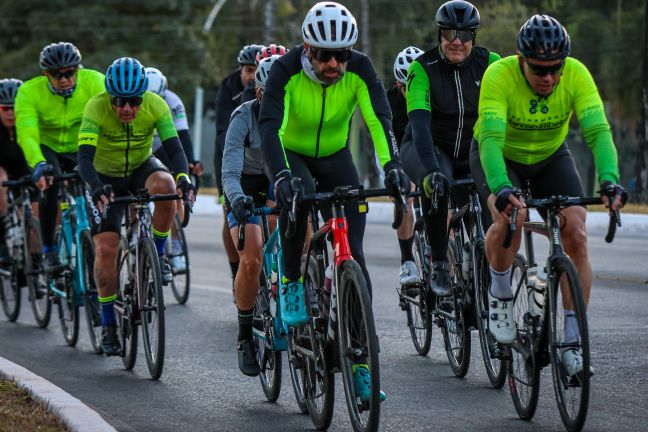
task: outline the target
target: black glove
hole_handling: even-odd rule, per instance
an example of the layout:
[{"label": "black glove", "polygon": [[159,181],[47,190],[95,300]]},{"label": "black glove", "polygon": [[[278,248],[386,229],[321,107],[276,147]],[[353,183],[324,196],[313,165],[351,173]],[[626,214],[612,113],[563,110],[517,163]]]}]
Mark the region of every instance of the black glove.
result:
[{"label": "black glove", "polygon": [[242,224],[247,222],[248,218],[254,210],[254,205],[250,196],[238,199],[232,203],[231,212],[237,221]]},{"label": "black glove", "polygon": [[275,200],[281,209],[289,210],[292,204],[293,192],[294,192],[292,188],[291,183],[293,176],[289,170],[286,169],[279,172],[275,177],[274,190]]},{"label": "black glove", "polygon": [[437,199],[445,196],[450,193],[450,181],[444,174],[439,171],[435,171],[430,173],[426,175],[423,181],[423,187],[425,195],[429,198],[433,197],[435,190],[437,195]]},{"label": "black glove", "polygon": [[521,196],[521,192],[519,188],[504,187],[498,192],[496,196],[495,206],[499,213],[504,211],[510,203],[509,198],[512,194],[513,195],[518,198]]},{"label": "black glove", "polygon": [[99,188],[95,189],[92,193],[92,200],[95,205],[95,206],[99,204],[98,203],[103,201],[101,197],[105,197],[109,201],[112,194],[112,187],[110,184],[106,184],[104,185],[103,185]]},{"label": "black glove", "polygon": [[177,180],[176,182],[177,186],[182,192],[183,198],[187,199],[189,191],[194,191],[195,193],[195,187],[190,181],[187,175],[181,175]]},{"label": "black glove", "polygon": [[389,195],[394,198],[398,198],[400,195],[409,196],[410,186],[410,179],[404,172],[399,162],[391,160],[385,164],[384,169],[385,176],[384,179],[384,185],[387,190]]},{"label": "black glove", "polygon": [[622,186],[615,184],[610,181],[606,181],[601,183],[599,193],[602,196],[606,195],[609,199],[611,205],[614,200],[616,195],[620,195],[621,199],[622,206],[624,206],[628,199],[628,195],[626,191]]}]

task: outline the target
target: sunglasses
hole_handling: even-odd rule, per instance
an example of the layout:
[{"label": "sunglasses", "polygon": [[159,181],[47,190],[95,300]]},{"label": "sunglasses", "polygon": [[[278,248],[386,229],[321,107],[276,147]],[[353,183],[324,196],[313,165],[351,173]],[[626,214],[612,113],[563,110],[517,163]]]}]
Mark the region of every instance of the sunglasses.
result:
[{"label": "sunglasses", "polygon": [[111,98],[111,104],[117,107],[124,107],[127,103],[131,107],[136,107],[142,105],[143,98],[139,96],[132,97],[115,97]]},{"label": "sunglasses", "polygon": [[14,107],[13,105],[0,105],[0,111],[5,111],[3,112],[11,111],[15,108]]},{"label": "sunglasses", "polygon": [[555,74],[561,71],[565,63],[565,60],[561,61],[561,62],[554,65],[548,66],[543,66],[531,63],[526,60],[524,61],[529,67],[534,75],[541,77],[543,77],[549,74]]},{"label": "sunglasses", "polygon": [[73,77],[76,73],[78,69],[71,69],[65,72],[62,72],[58,70],[52,70],[48,71],[49,75],[56,80],[60,80],[64,78],[69,79]]},{"label": "sunglasses", "polygon": [[329,62],[331,58],[335,58],[338,63],[343,63],[349,61],[352,55],[352,51],[350,49],[336,50],[328,50],[319,48],[315,48],[311,47],[310,52],[313,58],[318,61],[323,63]]},{"label": "sunglasses", "polygon": [[457,38],[462,42],[460,43],[465,43],[474,40],[476,33],[472,30],[449,29],[441,30],[441,35],[446,41],[452,42]]}]

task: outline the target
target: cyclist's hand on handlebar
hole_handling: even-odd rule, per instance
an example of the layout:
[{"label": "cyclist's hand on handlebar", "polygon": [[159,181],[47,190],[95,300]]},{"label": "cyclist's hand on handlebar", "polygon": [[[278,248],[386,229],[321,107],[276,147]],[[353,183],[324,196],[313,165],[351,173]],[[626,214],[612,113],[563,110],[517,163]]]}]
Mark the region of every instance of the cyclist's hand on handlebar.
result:
[{"label": "cyclist's hand on handlebar", "polygon": [[384,169],[385,174],[384,183],[386,189],[391,197],[398,200],[401,197],[407,198],[409,196],[410,188],[410,178],[405,174],[400,165],[397,161],[391,160],[385,164]]},{"label": "cyclist's hand on handlebar", "polygon": [[110,184],[106,184],[92,192],[92,200],[95,205],[101,213],[103,213],[105,206],[111,202],[114,198],[112,187]]},{"label": "cyclist's hand on handlebar", "polygon": [[617,210],[623,207],[626,203],[628,199],[628,194],[622,186],[615,184],[610,181],[606,181],[601,183],[599,192],[603,203],[605,207],[613,211]]},{"label": "cyclist's hand on handlebar", "polygon": [[525,205],[521,196],[521,192],[519,188],[504,187],[497,193],[494,205],[498,212],[507,218],[510,216],[511,212],[514,207],[520,210],[525,208]]},{"label": "cyclist's hand on handlebar", "polygon": [[299,191],[294,191],[292,185],[293,176],[289,170],[286,169],[281,171],[275,176],[274,191],[277,204],[283,209],[290,210],[292,203],[294,193],[298,192],[298,199],[300,195]]},{"label": "cyclist's hand on handlebar", "polygon": [[429,173],[424,179],[423,182],[424,194],[429,198],[433,197],[435,190],[437,198],[445,197],[450,191],[450,181],[444,174],[439,171]]},{"label": "cyclist's hand on handlebar", "polygon": [[180,174],[176,180],[177,186],[177,192],[190,203],[193,204],[195,200],[195,187],[190,181],[188,175],[184,174]]},{"label": "cyclist's hand on handlebar", "polygon": [[242,224],[246,223],[249,217],[254,211],[254,205],[251,197],[247,196],[246,197],[242,197],[233,202],[231,210],[232,214],[238,222]]},{"label": "cyclist's hand on handlebar", "polygon": [[36,166],[33,173],[32,178],[33,181],[37,186],[40,191],[43,191],[53,184],[53,166],[44,162],[39,162]]}]

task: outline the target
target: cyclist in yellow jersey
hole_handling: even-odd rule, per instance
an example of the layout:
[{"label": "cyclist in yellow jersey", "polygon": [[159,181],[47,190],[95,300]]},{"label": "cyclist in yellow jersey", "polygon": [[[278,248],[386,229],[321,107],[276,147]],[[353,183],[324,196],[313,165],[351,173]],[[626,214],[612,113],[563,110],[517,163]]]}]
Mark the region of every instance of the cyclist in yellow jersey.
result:
[{"label": "cyclist in yellow jersey", "polygon": [[[102,213],[114,194],[123,195],[145,188],[152,194],[171,194],[177,191],[193,200],[193,189],[188,174],[188,164],[166,102],[156,94],[146,91],[148,82],[144,68],[136,59],[126,57],[115,60],[107,70],[105,82],[106,91],[95,96],[86,105],[78,137],[79,145],[78,163],[81,176],[89,185],[92,192],[92,206]],[[116,322],[113,308],[118,281],[116,266],[121,221],[124,209],[123,205],[114,204],[104,219],[94,210],[92,233],[96,251],[94,271],[101,306],[102,348],[106,355],[119,355],[120,347],[116,332]],[[163,283],[168,284],[172,277],[164,250],[175,212],[175,203],[171,201],[155,202],[155,210],[152,220],[154,240],[160,261]],[[152,155],[152,142],[156,129],[171,163],[170,169],[176,174],[175,181],[168,168]]]},{"label": "cyclist in yellow jersey", "polygon": [[[510,271],[521,242],[521,230],[516,230],[510,247],[505,249],[503,245],[513,207],[519,208],[517,224],[522,224],[527,212],[518,188],[527,180],[531,180],[531,192],[536,199],[554,195],[583,196],[583,190],[579,176],[565,141],[570,118],[575,111],[587,143],[594,155],[600,183],[600,193],[607,208],[616,209],[623,206],[627,198],[625,190],[620,186],[616,152],[602,102],[588,69],[576,59],[569,57],[570,39],[566,30],[558,21],[548,15],[534,15],[521,27],[517,40],[517,54],[490,65],[483,77],[479,103],[479,118],[476,125],[471,153],[471,170],[483,197],[487,197],[493,223],[486,236],[486,250],[491,269],[489,328],[499,343],[512,343],[516,334],[513,312]],[[564,249],[574,262],[581,278],[585,303],[588,303],[592,280],[592,271],[588,256],[585,208],[575,206],[564,209],[561,233]],[[581,352],[576,349],[566,349],[560,358],[568,374],[574,376],[583,370]],[[575,315],[565,304],[565,343],[573,342],[579,338]]]},{"label": "cyclist in yellow jersey", "polygon": [[58,257],[54,240],[58,208],[58,185],[46,180],[45,174],[58,174],[71,171],[76,165],[77,137],[84,106],[89,99],[103,90],[103,74],[97,71],[81,68],[81,55],[76,46],[68,42],[60,42],[48,45],[41,50],[39,63],[44,75],[30,79],[20,87],[15,100],[16,130],[19,144],[23,151],[30,167],[34,169],[33,179],[41,190],[47,190],[40,203],[40,220],[43,239],[43,251],[45,255],[45,271],[54,275],[63,269]]}]

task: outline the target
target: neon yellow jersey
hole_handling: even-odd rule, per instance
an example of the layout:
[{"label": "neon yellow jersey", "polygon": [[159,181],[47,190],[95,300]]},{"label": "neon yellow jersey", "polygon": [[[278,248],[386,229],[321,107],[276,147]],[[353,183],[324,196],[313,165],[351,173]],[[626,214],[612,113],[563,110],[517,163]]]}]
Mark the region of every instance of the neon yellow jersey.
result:
[{"label": "neon yellow jersey", "polygon": [[606,118],[603,104],[591,74],[583,64],[574,58],[567,57],[560,81],[551,94],[545,98],[536,95],[524,77],[517,56],[510,56],[490,65],[483,76],[479,102],[479,117],[474,129],[474,136],[479,144],[480,158],[490,190],[495,194],[503,187],[512,185],[507,173],[504,159],[527,165],[535,164],[550,157],[563,143],[567,135],[571,116],[575,111],[586,142],[593,152],[600,182],[608,180],[618,184],[619,178],[617,155],[609,125]]},{"label": "neon yellow jersey", "polygon": [[159,96],[148,91],[143,94],[143,100],[134,120],[127,124],[120,121],[111,104],[109,95],[106,91],[98,94],[87,103],[83,115],[83,120],[79,131],[78,140],[79,145],[88,145],[95,146],[96,150],[93,165],[98,173],[111,177],[126,177],[130,175],[149,158],[152,152],[152,143],[155,130],[157,130],[161,140],[164,141],[177,135],[171,114],[167,103]]},{"label": "neon yellow jersey", "polygon": [[97,94],[105,90],[103,73],[88,69],[79,69],[77,73],[77,82],[75,90],[70,97],[65,97],[52,93],[48,85],[48,78],[44,76],[35,77],[27,81],[20,87],[15,100],[16,127],[19,145],[23,150],[28,164],[32,167],[45,160],[40,148],[41,143],[58,153],[76,153],[78,144],[77,138],[84,108],[88,100]]}]

